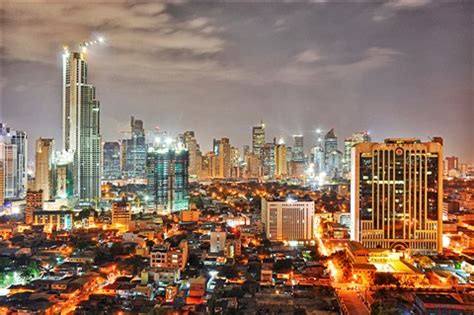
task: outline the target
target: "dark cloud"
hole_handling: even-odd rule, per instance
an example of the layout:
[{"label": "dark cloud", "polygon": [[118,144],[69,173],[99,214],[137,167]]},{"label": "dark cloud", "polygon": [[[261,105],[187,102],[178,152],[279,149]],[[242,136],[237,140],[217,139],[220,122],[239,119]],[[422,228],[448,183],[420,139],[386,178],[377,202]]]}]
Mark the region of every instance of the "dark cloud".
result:
[{"label": "dark cloud", "polygon": [[341,139],[358,130],[369,129],[377,141],[385,137],[412,136],[424,138],[438,134],[445,137],[446,152],[474,162],[472,145],[472,59],[473,35],[470,18],[474,4],[460,1],[440,2],[425,0],[392,0],[381,2],[332,2],[328,1],[276,3],[237,2],[167,2],[74,2],[50,3],[32,2],[2,3],[2,37],[0,45],[2,71],[1,120],[16,128],[28,131],[32,140],[40,136],[60,137],[61,95],[61,48],[64,43],[72,47],[98,34],[107,37],[106,45],[89,49],[89,81],[96,86],[102,105],[102,133],[105,140],[118,139],[127,127],[130,114],[143,119],[148,128],[157,126],[172,133],[193,129],[204,148],[209,149],[212,137],[229,136],[233,144],[239,147],[250,142],[251,125],[264,119],[268,127],[269,138],[284,136],[289,141],[292,134],[304,133],[307,146],[314,144],[316,127],[326,128],[335,127]]}]

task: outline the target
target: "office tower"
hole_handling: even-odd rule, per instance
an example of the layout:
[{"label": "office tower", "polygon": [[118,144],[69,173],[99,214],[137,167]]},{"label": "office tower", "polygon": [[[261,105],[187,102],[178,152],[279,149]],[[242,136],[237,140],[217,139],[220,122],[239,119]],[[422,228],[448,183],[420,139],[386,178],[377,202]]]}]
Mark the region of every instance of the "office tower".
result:
[{"label": "office tower", "polygon": [[337,178],[342,176],[342,167],[343,153],[338,150],[335,150],[330,153],[326,158],[326,175],[330,178]]},{"label": "office tower", "polygon": [[434,254],[442,252],[442,236],[443,168],[443,150],[441,138],[434,138],[432,142],[423,143],[416,139],[386,139],[384,143],[361,143],[354,146],[352,150],[351,203],[351,238],[362,243],[366,248],[382,248],[400,250],[407,250],[414,254]]},{"label": "office tower", "polygon": [[213,151],[209,151],[203,158],[202,163],[202,177],[205,178],[217,178],[219,169],[218,168],[218,157]]},{"label": "office tower", "polygon": [[102,176],[104,180],[113,180],[121,178],[121,150],[119,142],[105,142],[103,145],[103,161],[102,166],[103,164],[103,169]]},{"label": "office tower", "polygon": [[147,155],[147,166],[146,171],[147,177],[148,203],[148,207],[157,211],[166,213],[179,211],[188,208],[188,167],[189,159],[188,152],[179,144],[168,143],[160,146],[149,148]]},{"label": "office tower", "polygon": [[128,229],[129,224],[131,220],[131,207],[130,203],[128,203],[126,198],[125,198],[120,201],[112,203],[112,224],[116,227],[126,229]]},{"label": "office tower", "polygon": [[195,177],[199,177],[201,173],[202,169],[202,154],[198,143],[195,137],[194,131],[186,131],[183,135],[183,142],[185,147],[188,151],[189,155],[189,176]]},{"label": "office tower", "polygon": [[2,146],[0,154],[4,164],[5,198],[11,200],[23,199],[26,195],[27,183],[27,146],[28,146],[26,133],[22,131],[17,131],[12,129],[4,124],[0,123],[0,142]]},{"label": "office tower", "polygon": [[218,166],[218,178],[229,178],[231,174],[231,149],[230,142],[228,138],[223,138],[219,140],[214,140],[214,147],[217,148]]},{"label": "office tower", "polygon": [[317,145],[311,149],[312,161],[314,165],[314,170],[316,174],[320,174],[321,172],[325,172],[324,161],[324,150],[322,146],[321,145]]},{"label": "office tower", "polygon": [[250,152],[244,156],[244,177],[247,178],[259,178],[261,175],[261,171],[262,167],[261,162],[258,156],[252,152]]},{"label": "office tower", "polygon": [[282,139],[280,142],[276,145],[275,146],[275,177],[279,179],[281,179],[287,177],[288,173],[287,168],[287,152],[286,147]]},{"label": "office tower", "polygon": [[459,158],[455,156],[450,156],[452,157],[446,157],[446,164],[447,172],[451,171],[452,170],[458,170]]},{"label": "office tower", "polygon": [[341,167],[338,163],[342,162],[342,154],[338,150],[338,140],[333,127],[324,137],[324,159],[323,164],[325,173],[330,177],[336,177],[340,171]]},{"label": "office tower", "polygon": [[55,153],[54,170],[54,184],[53,186],[55,191],[54,194],[58,199],[65,199],[72,200],[74,197],[74,153],[70,151],[63,151]]},{"label": "office tower", "polygon": [[344,140],[344,149],[343,164],[342,166],[344,175],[349,176],[350,176],[351,158],[351,150],[353,146],[359,143],[368,142],[372,141],[371,140],[370,136],[367,130],[362,132],[355,133],[350,137]]},{"label": "office tower", "polygon": [[42,210],[43,206],[43,192],[40,190],[35,191],[31,190],[28,190],[26,196],[25,217],[25,223],[28,224],[33,224],[34,218],[34,212],[38,210]]},{"label": "office tower", "polygon": [[39,138],[36,142],[35,170],[35,190],[42,190],[43,194],[42,198],[46,201],[51,199],[53,197],[53,179],[54,139],[49,139]]},{"label": "office tower", "polygon": [[17,163],[15,177],[15,198],[19,199],[23,199],[26,195],[28,178],[27,174],[28,152],[27,154],[28,145],[28,141],[27,134],[22,131],[11,131],[11,144],[16,146],[16,152],[17,156],[16,161]]},{"label": "office tower", "polygon": [[251,153],[250,146],[248,145],[244,145],[243,148],[243,155],[244,157],[250,153]]},{"label": "office tower", "polygon": [[240,178],[241,176],[241,161],[242,163],[240,151],[239,149],[235,147],[231,147],[231,172],[230,176],[234,178]]},{"label": "office tower", "polygon": [[262,211],[261,215],[265,230],[266,235],[269,240],[280,241],[305,241],[312,240],[314,237],[313,224],[314,226],[314,201],[299,201],[289,198],[286,200],[267,200],[262,197]]},{"label": "office tower", "polygon": [[265,126],[263,122],[263,120],[260,125],[256,126],[253,126],[252,131],[252,147],[253,153],[257,155],[260,159],[262,162],[263,160],[263,148],[265,144]]},{"label": "office tower", "polygon": [[304,163],[305,159],[304,154],[304,150],[303,135],[293,135],[294,147],[293,145],[292,152],[292,160],[297,162],[301,162]]},{"label": "office tower", "polygon": [[124,152],[125,154],[123,172],[125,177],[130,179],[139,178],[145,178],[146,158],[147,147],[146,143],[145,132],[142,120],[137,120],[132,115],[130,124],[131,130],[131,138],[123,140],[122,144],[124,147]]},{"label": "office tower", "polygon": [[263,148],[263,158],[262,162],[263,170],[263,175],[268,177],[269,178],[273,178],[275,173],[275,144],[276,140],[274,139],[275,140],[271,143],[266,143]]},{"label": "office tower", "polygon": [[96,91],[93,85],[88,84],[88,70],[85,53],[71,52],[65,50],[63,57],[63,118],[62,122],[63,142],[63,150],[73,152],[74,156],[74,195],[83,203],[90,203],[97,200],[100,196],[101,150],[100,121],[100,104],[96,97]]}]

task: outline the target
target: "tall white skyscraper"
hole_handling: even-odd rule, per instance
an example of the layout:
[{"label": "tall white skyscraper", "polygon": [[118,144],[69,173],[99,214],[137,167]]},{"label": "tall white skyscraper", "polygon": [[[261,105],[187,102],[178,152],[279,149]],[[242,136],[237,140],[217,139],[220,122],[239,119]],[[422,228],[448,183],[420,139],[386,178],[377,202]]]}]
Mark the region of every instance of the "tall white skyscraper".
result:
[{"label": "tall white skyscraper", "polygon": [[386,139],[384,143],[376,143],[368,142],[355,145],[352,149],[351,202],[351,238],[362,243],[366,248],[379,248],[401,250],[408,250],[415,254],[436,254],[442,252],[442,215],[443,193],[443,147],[441,138],[434,138],[432,142],[423,143],[416,139]]},{"label": "tall white skyscraper", "polygon": [[88,75],[88,71],[85,53],[74,52],[70,52],[66,50],[63,55],[63,150],[73,152],[74,156],[74,196],[84,203],[90,203],[97,200],[100,194],[101,150],[100,121],[100,104],[96,97],[95,87],[89,84],[87,79]]}]

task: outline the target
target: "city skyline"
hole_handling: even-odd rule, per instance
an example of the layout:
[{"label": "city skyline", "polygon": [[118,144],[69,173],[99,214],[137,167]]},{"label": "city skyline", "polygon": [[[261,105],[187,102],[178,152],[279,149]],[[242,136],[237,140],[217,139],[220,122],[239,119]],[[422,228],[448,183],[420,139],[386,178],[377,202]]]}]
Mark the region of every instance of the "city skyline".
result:
[{"label": "city skyline", "polygon": [[[80,7],[69,4],[3,4],[2,24],[5,30],[2,46],[2,120],[16,129],[28,131],[31,161],[34,142],[39,137],[53,138],[61,144],[61,102],[60,57],[63,43],[72,48],[84,40],[104,36],[107,42],[88,51],[88,61],[94,70],[89,74],[101,101],[103,142],[123,139],[121,132],[126,129],[131,115],[143,120],[145,128],[149,130],[157,126],[173,135],[192,129],[204,152],[210,150],[213,138],[228,137],[237,148],[251,143],[251,128],[262,119],[266,124],[267,141],[282,135],[289,144],[293,134],[304,134],[306,153],[316,142],[315,128],[327,130],[333,127],[341,140],[355,132],[369,129],[375,142],[391,137],[417,137],[427,141],[430,136],[443,136],[446,155],[454,155],[469,163],[473,163],[474,155],[468,144],[472,129],[469,119],[472,115],[470,77],[472,32],[469,28],[469,4],[411,0],[380,3],[293,3],[285,4],[137,3],[88,4]],[[32,20],[41,25],[35,35],[28,26]],[[410,36],[404,36],[406,26],[410,26]],[[31,112],[31,103],[41,110]],[[253,27],[260,32],[249,32]]]}]

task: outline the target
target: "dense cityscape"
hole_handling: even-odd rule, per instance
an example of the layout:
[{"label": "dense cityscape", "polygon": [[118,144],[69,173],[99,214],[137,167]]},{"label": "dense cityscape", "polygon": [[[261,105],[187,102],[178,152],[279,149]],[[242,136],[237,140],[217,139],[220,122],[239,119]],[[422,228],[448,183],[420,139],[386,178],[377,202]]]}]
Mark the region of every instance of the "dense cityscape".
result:
[{"label": "dense cityscape", "polygon": [[[248,142],[241,149],[229,137],[201,138],[197,132],[178,125],[182,131],[175,134],[146,125],[139,112],[130,107],[129,123],[121,139],[106,142],[103,137],[101,92],[106,87],[95,85],[89,77],[99,69],[88,58],[90,51],[107,42],[107,35],[96,35],[74,47],[62,47],[61,94],[61,120],[49,127],[61,131],[61,139],[45,137],[32,138],[28,131],[0,120],[0,314],[358,314],[474,314],[474,165],[447,152],[444,134],[414,134],[412,138],[397,135],[378,141],[379,136],[366,130],[353,130],[352,134],[341,136],[337,126],[326,128],[315,125],[311,136],[298,134],[288,137],[270,133],[266,117],[257,117],[240,127]],[[29,142],[35,151],[28,153]]]}]

